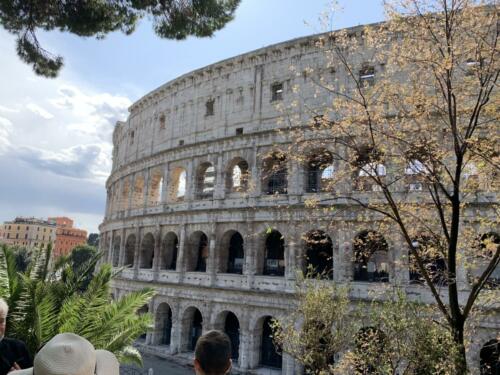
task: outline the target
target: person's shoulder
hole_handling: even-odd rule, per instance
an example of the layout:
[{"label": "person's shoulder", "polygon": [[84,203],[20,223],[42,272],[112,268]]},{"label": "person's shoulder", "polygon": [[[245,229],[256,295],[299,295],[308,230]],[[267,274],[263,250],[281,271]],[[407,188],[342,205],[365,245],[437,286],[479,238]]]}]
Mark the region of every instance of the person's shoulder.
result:
[{"label": "person's shoulder", "polygon": [[25,343],[23,341],[16,339],[12,338],[4,337],[2,341],[5,345],[13,347],[26,347]]}]

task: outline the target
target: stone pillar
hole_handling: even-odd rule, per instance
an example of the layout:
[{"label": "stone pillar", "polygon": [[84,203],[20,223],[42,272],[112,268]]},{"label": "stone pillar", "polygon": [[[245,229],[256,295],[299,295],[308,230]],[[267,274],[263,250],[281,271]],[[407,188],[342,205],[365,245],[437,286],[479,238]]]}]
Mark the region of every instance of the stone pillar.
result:
[{"label": "stone pillar", "polygon": [[216,182],[214,194],[214,199],[224,199],[225,195],[225,170],[223,162],[223,158],[222,154],[219,154],[217,158],[216,177]]},{"label": "stone pillar", "polygon": [[125,249],[126,239],[125,237],[126,233],[124,228],[123,227],[121,231],[120,246],[119,264],[119,266],[123,266],[125,257]]},{"label": "stone pillar", "polygon": [[157,225],[155,233],[154,255],[153,260],[153,276],[154,280],[157,280],[160,266],[161,258],[160,260],[161,252],[161,241],[162,237],[161,233],[161,229],[159,225]]},{"label": "stone pillar", "polygon": [[129,180],[129,184],[128,201],[127,205],[125,208],[126,210],[130,210],[132,207],[132,199],[134,194],[135,188],[135,180],[134,175],[130,175]]},{"label": "stone pillar", "polygon": [[287,191],[289,195],[300,195],[303,191],[301,186],[300,181],[303,180],[302,175],[300,172],[298,163],[294,160],[290,160],[287,164]]},{"label": "stone pillar", "polygon": [[239,354],[238,365],[241,370],[245,370],[249,369],[249,360],[250,342],[251,336],[249,330],[249,320],[247,314],[241,318],[240,325],[240,339]]},{"label": "stone pillar", "polygon": [[187,242],[186,239],[186,228],[185,224],[182,224],[180,228],[180,234],[178,250],[178,254],[176,268],[179,272],[179,282],[180,284],[183,280],[184,275],[185,271],[185,258]]},{"label": "stone pillar", "polygon": [[296,271],[297,265],[296,258],[298,251],[298,245],[294,237],[291,237],[289,241],[285,245],[285,276],[287,281],[291,281],[293,283],[296,278]]},{"label": "stone pillar", "polygon": [[189,160],[186,173],[186,189],[185,196],[187,201],[193,201],[196,193],[196,177],[194,171],[193,160]]},{"label": "stone pillar", "polygon": [[[154,331],[152,332],[147,332],[146,335],[146,339],[145,341],[146,345],[151,345],[153,342],[153,337]],[[152,299],[149,303],[148,307],[148,311],[153,315],[153,322],[155,319],[155,313],[154,304],[154,300]]]},{"label": "stone pillar", "polygon": [[257,259],[259,239],[257,234],[254,229],[254,225],[251,226],[252,230],[248,233],[252,233],[245,239],[245,261],[244,265],[243,274],[247,276],[247,285],[250,289],[253,287],[255,276],[257,273]]},{"label": "stone pillar", "polygon": [[176,303],[170,305],[172,312],[172,328],[171,335],[170,354],[175,354],[180,352],[181,346],[181,333],[182,329],[181,328],[180,305],[177,301]]},{"label": "stone pillar", "polygon": [[258,163],[259,161],[257,153],[258,153],[256,146],[252,151],[251,169],[250,174],[251,172],[251,180],[250,182],[251,190],[254,190],[249,192],[251,197],[257,197],[261,195],[261,182],[260,169]]},{"label": "stone pillar", "polygon": [[142,208],[145,208],[149,206],[149,183],[151,171],[150,173],[150,168],[147,169],[147,170],[143,172],[144,187],[143,188],[143,201]]},{"label": "stone pillar", "polygon": [[296,369],[295,362],[293,358],[288,354],[287,353],[283,353],[282,370],[282,374],[285,375],[294,375],[299,373],[295,371]]},{"label": "stone pillar", "polygon": [[216,268],[217,264],[215,247],[216,249],[216,241],[215,228],[209,236],[209,256],[207,262],[207,272],[210,276],[210,285],[215,285],[216,275],[217,268],[216,270]]},{"label": "stone pillar", "polygon": [[134,279],[136,279],[138,275],[138,271],[140,266],[140,255],[141,251],[140,246],[141,243],[140,238],[140,229],[138,225],[137,224],[135,236],[136,235],[135,249],[134,256]]},{"label": "stone pillar", "polygon": [[110,231],[111,235],[110,241],[109,242],[108,253],[106,258],[105,261],[109,263],[112,263],[113,251],[114,245],[113,247],[114,235],[114,231]]},{"label": "stone pillar", "polygon": [[338,276],[337,281],[343,282],[347,282],[352,280],[353,274],[353,251],[352,242],[353,240],[351,230],[348,226],[342,225],[337,232],[339,244],[339,253],[338,260],[336,266],[334,263],[334,275],[337,274]]},{"label": "stone pillar", "polygon": [[160,199],[160,203],[163,203],[167,201],[168,196],[168,192],[170,181],[169,182],[170,177],[169,172],[169,164],[168,162],[164,164],[163,169],[163,180],[162,191],[159,193],[161,194]]}]

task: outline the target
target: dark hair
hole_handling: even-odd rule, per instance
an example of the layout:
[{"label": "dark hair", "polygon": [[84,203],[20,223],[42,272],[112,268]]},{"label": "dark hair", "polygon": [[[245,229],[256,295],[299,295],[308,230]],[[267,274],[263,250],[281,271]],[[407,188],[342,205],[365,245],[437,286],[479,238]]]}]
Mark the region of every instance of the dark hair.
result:
[{"label": "dark hair", "polygon": [[231,356],[231,342],[228,336],[223,332],[215,330],[211,330],[199,338],[196,344],[195,351],[195,356],[206,375],[224,375],[228,369]]}]

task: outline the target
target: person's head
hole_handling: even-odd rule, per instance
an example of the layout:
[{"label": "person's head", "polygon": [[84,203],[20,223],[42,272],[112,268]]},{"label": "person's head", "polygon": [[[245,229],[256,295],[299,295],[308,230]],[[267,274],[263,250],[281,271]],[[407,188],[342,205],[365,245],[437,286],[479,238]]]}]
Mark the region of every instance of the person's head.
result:
[{"label": "person's head", "polygon": [[73,333],[63,333],[55,336],[42,347],[35,357],[33,367],[28,369],[13,371],[9,375],[112,375],[119,375],[119,364],[115,356],[110,352],[103,350],[95,350],[94,346],[87,340]]},{"label": "person's head", "polygon": [[8,311],[8,305],[4,299],[0,298],[0,340],[2,340],[5,334],[6,326],[6,322]]},{"label": "person's head", "polygon": [[196,373],[200,375],[223,375],[228,373],[231,367],[231,342],[229,338],[225,333],[216,330],[212,330],[201,336],[196,343],[194,364]]}]

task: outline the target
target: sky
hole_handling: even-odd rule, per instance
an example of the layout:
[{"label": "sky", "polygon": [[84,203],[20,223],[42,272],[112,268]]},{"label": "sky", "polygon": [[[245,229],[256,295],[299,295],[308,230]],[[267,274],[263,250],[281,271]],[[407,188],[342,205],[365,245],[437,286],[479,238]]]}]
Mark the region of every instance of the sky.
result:
[{"label": "sky", "polygon": [[323,13],[331,14],[331,3],[327,0],[242,0],[233,21],[211,38],[189,38],[183,41],[162,40],[155,35],[148,20],[143,18],[133,35],[127,36],[120,33],[109,34],[105,39],[83,38],[57,32],[39,33],[39,39],[43,47],[53,53],[63,55],[65,65],[56,80],[36,76],[29,67],[21,62],[15,53],[15,37],[0,28],[0,167],[0,222],[13,219],[18,216],[33,216],[43,218],[51,216],[69,216],[75,220],[75,226],[97,233],[99,224],[103,221],[106,198],[105,182],[110,173],[112,148],[111,139],[113,128],[117,120],[126,120],[129,106],[145,94],[180,75],[230,57],[283,41],[324,31],[382,21],[384,17],[381,0],[340,0],[332,19],[325,24],[320,20]]}]

